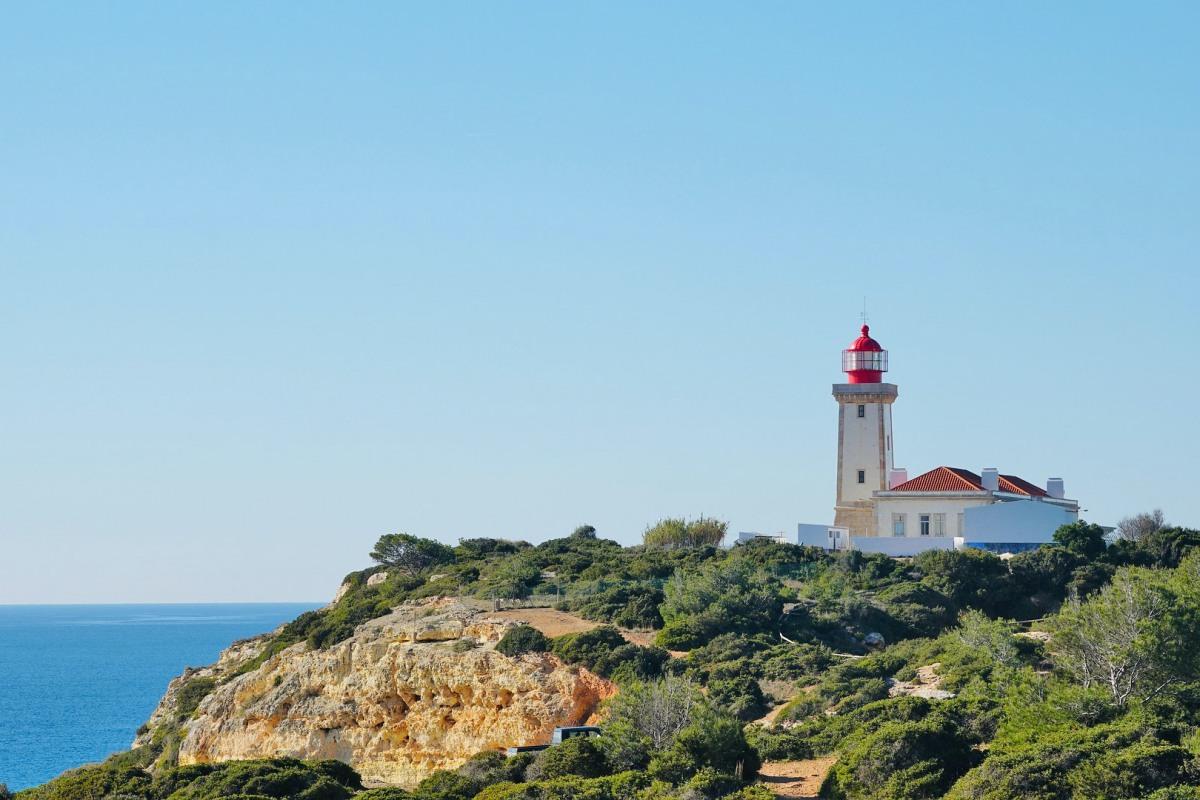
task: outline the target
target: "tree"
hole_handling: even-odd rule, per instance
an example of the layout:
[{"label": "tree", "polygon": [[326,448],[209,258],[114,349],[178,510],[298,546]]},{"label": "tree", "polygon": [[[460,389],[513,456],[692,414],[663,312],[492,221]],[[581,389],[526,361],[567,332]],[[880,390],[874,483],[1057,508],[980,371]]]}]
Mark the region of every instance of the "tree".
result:
[{"label": "tree", "polygon": [[1084,688],[1101,687],[1115,706],[1123,707],[1132,699],[1148,699],[1165,692],[1196,668],[1200,643],[1200,626],[1196,621],[1196,609],[1191,603],[1180,603],[1168,579],[1154,571],[1138,568],[1124,568],[1116,573],[1111,583],[1085,602],[1071,599],[1053,622],[1051,649],[1059,666],[1076,678]]},{"label": "tree", "polygon": [[1150,512],[1143,512],[1121,519],[1117,526],[1117,533],[1122,540],[1138,542],[1166,526],[1164,515],[1161,509],[1155,509]]},{"label": "tree", "polygon": [[1155,565],[1176,568],[1189,552],[1200,548],[1200,531],[1181,527],[1167,527],[1154,532],[1138,543],[1139,548],[1149,553]]},{"label": "tree", "polygon": [[702,516],[690,522],[681,518],[666,518],[647,528],[643,536],[645,547],[669,550],[719,545],[727,533],[728,523]]},{"label": "tree", "polygon": [[678,734],[692,723],[704,702],[698,686],[685,678],[667,676],[661,680],[642,684],[635,683],[623,689],[607,706],[602,743],[606,750],[611,764],[619,770],[644,768],[652,756],[667,749]]},{"label": "tree", "polygon": [[1054,533],[1053,538],[1056,543],[1079,555],[1089,559],[1097,558],[1103,555],[1106,549],[1105,532],[1101,526],[1094,524],[1090,524],[1081,520],[1061,527]]},{"label": "tree", "polygon": [[596,529],[590,525],[583,525],[576,528],[570,535],[571,538],[580,539],[596,539]]},{"label": "tree", "polygon": [[404,533],[382,535],[370,555],[372,559],[382,564],[410,575],[414,575],[431,566],[452,562],[455,557],[453,548],[433,540],[414,536]]}]

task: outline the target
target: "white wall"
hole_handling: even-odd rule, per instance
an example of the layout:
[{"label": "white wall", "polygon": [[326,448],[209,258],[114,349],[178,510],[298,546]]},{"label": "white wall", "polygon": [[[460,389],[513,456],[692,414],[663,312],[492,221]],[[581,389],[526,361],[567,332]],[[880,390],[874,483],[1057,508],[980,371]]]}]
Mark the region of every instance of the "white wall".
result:
[{"label": "white wall", "polygon": [[795,544],[819,547],[830,549],[847,549],[849,541],[849,529],[835,527],[827,525],[801,523],[797,525]]},{"label": "white wall", "polygon": [[[842,435],[841,450],[841,475],[842,501],[870,501],[873,492],[886,488],[887,472],[892,466],[891,452],[881,452],[891,436],[891,404],[876,402],[863,402],[865,417],[857,417],[858,403],[851,397],[848,402],[839,402]],[[857,474],[860,469],[865,472],[865,483],[858,483]],[[881,457],[884,463],[881,470]]]},{"label": "white wall", "polygon": [[963,536],[968,545],[973,542],[988,543],[1044,543],[1052,541],[1053,534],[1060,526],[1077,521],[1079,514],[1050,503],[1028,500],[1017,500],[969,509],[965,512],[966,530]]},{"label": "white wall", "polygon": [[866,552],[879,553],[895,557],[912,556],[928,550],[949,550],[955,547],[954,537],[918,537],[914,538],[910,537],[853,537],[851,541],[851,548]]},{"label": "white wall", "polygon": [[944,537],[949,538],[963,535],[963,531],[959,531],[958,514],[972,508],[983,506],[993,502],[991,497],[983,493],[965,494],[961,496],[933,495],[914,495],[910,497],[880,497],[876,499],[876,531],[878,536],[888,538],[898,538],[892,536],[892,513],[902,513],[907,515],[905,538],[931,538],[920,536],[920,514],[945,514]]}]

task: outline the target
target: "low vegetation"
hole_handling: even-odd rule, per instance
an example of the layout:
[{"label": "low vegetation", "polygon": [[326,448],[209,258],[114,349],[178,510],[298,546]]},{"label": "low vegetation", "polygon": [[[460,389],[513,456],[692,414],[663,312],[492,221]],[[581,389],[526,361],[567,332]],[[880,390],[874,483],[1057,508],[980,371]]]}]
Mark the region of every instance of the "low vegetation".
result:
[{"label": "low vegetation", "polygon": [[[1200,531],[1166,526],[1160,514],[1131,516],[1111,545],[1099,527],[1081,522],[1059,530],[1055,544],[1005,560],[981,551],[936,551],[906,560],[757,541],[722,550],[717,544],[726,526],[713,520],[665,520],[648,528],[643,546],[624,548],[583,525],[568,536],[537,545],[476,537],[451,548],[401,533],[382,538],[372,554],[379,565],[349,576],[338,604],[300,616],[270,642],[267,654],[300,642],[323,649],[349,636],[356,626],[406,601],[445,594],[495,601],[535,597],[602,624],[592,630],[550,638],[528,626],[513,626],[496,648],[508,656],[547,652],[615,680],[622,690],[604,709],[604,735],[514,757],[484,752],[456,770],[435,773],[413,790],[363,789],[351,769],[332,762],[267,761],[180,768],[171,765],[171,732],[154,731],[154,743],[17,795],[25,800],[295,797],[316,800],[558,800],[765,800],[772,795],[753,781],[760,762],[836,757],[821,796],[846,800],[1014,800],[1200,800]],[[214,682],[192,681],[180,691],[180,717],[193,711]],[[630,630],[640,631],[654,646],[632,644]],[[755,722],[774,708],[770,725]]]}]

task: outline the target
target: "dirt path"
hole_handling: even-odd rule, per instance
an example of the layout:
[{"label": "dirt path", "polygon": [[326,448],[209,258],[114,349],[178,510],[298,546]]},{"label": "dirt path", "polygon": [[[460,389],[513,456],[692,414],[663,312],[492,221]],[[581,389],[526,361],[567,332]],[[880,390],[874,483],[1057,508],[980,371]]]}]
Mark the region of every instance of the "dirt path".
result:
[{"label": "dirt path", "polygon": [[820,758],[792,761],[765,762],[759,770],[758,783],[770,790],[777,798],[818,798],[821,785],[836,760],[836,756],[826,756]]},{"label": "dirt path", "polygon": [[599,627],[599,623],[549,608],[530,608],[491,612],[486,617],[525,623],[537,629],[547,636],[552,637],[587,631]]},{"label": "dirt path", "polygon": [[758,719],[751,722],[767,727],[772,726],[778,716],[784,709],[788,703],[781,703],[768,711],[765,715]]}]

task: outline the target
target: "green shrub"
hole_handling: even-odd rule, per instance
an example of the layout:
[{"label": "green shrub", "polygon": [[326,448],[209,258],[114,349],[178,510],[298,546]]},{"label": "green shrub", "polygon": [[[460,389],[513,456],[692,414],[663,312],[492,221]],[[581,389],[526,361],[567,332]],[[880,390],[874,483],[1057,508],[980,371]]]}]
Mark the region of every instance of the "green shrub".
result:
[{"label": "green shrub", "polygon": [[405,790],[394,787],[385,787],[366,790],[355,795],[353,800],[413,800],[413,795]]},{"label": "green shrub", "polygon": [[609,773],[609,768],[604,754],[591,737],[571,737],[558,745],[553,746],[539,753],[526,772],[526,777],[532,781],[574,776],[586,778],[596,778]]},{"label": "green shrub", "polygon": [[710,564],[690,573],[677,573],[665,586],[665,600],[660,607],[665,626],[658,636],[658,644],[669,649],[690,649],[701,646],[722,633],[776,633],[783,606],[779,583],[768,575],[754,572],[748,565],[735,562],[716,565]]},{"label": "green shrub", "polygon": [[890,722],[863,736],[847,748],[831,771],[826,783],[832,796],[849,800],[921,800],[940,797],[956,779],[970,768],[972,760],[970,744],[946,721],[926,720],[918,722]]},{"label": "green shrub", "polygon": [[181,687],[177,694],[177,713],[180,718],[188,718],[196,711],[202,700],[216,688],[216,679],[209,677],[198,677],[190,680]]},{"label": "green shrub", "polygon": [[551,648],[551,640],[540,631],[526,624],[521,624],[508,629],[496,646],[497,651],[507,656],[512,657],[531,652],[548,652]]},{"label": "green shrub", "polygon": [[481,787],[478,781],[466,775],[449,771],[436,771],[421,781],[413,792],[414,800],[471,800]]},{"label": "green shrub", "polygon": [[643,535],[644,545],[649,548],[671,549],[690,548],[719,545],[727,533],[728,523],[702,516],[692,521],[675,518],[664,519],[646,529]]},{"label": "green shrub", "polygon": [[1162,743],[1141,741],[1126,748],[1085,763],[1071,773],[1070,782],[1077,796],[1097,800],[1122,800],[1133,797],[1140,797],[1158,789],[1168,787],[1177,782],[1185,772],[1185,766],[1192,756],[1181,746]]},{"label": "green shrub", "polygon": [[636,586],[611,587],[572,602],[569,607],[574,612],[588,619],[611,623],[627,628],[644,629],[656,629],[662,627],[662,619],[658,609],[664,598],[663,592],[654,586]]},{"label": "green shrub", "polygon": [[557,637],[551,641],[553,652],[566,662],[581,665],[604,677],[624,680],[637,679],[643,680],[658,677],[669,657],[666,651],[656,648],[648,648],[628,643],[613,626],[602,626],[589,631]]},{"label": "green shrub", "polygon": [[762,716],[766,709],[766,700],[757,680],[750,674],[742,673],[738,674],[721,672],[719,677],[715,677],[707,683],[708,699],[713,705],[724,710],[743,721],[748,721]]},{"label": "green shrub", "polygon": [[995,555],[984,551],[969,548],[961,550],[931,550],[920,553],[913,560],[913,566],[923,575],[922,582],[950,600],[952,613],[969,608],[976,608],[992,614],[1007,614],[1015,596],[1011,574],[1005,562]]},{"label": "green shrub", "polygon": [[700,770],[687,781],[682,788],[681,796],[682,800],[718,800],[732,795],[743,788],[743,782],[732,775],[721,773],[709,767],[705,767]]},{"label": "green shrub", "polygon": [[350,766],[338,761],[302,761],[294,759],[282,758],[266,760],[238,761],[181,767],[154,778],[154,797],[165,798],[169,794],[172,800],[214,800],[235,795],[255,795],[279,799],[316,800],[345,800],[362,788],[359,776]]}]

